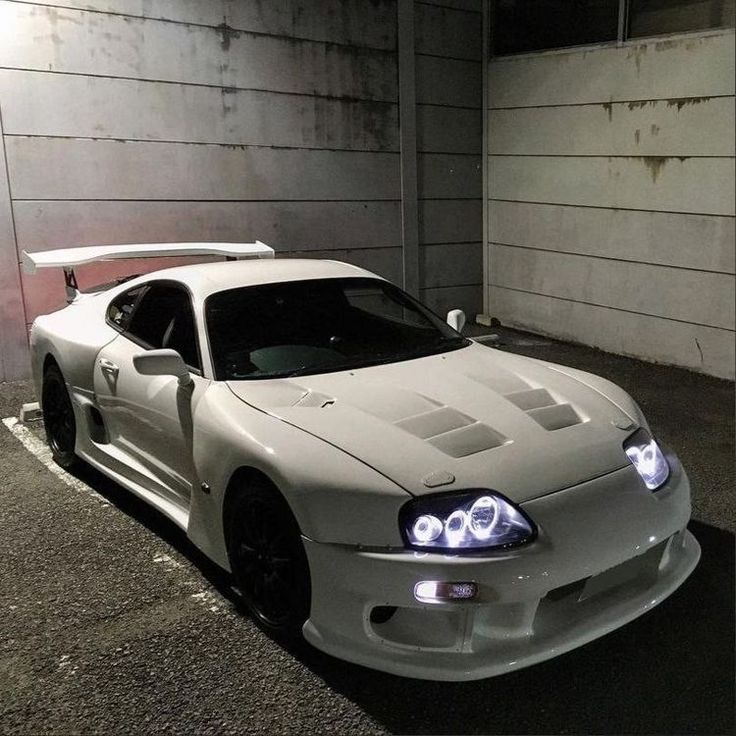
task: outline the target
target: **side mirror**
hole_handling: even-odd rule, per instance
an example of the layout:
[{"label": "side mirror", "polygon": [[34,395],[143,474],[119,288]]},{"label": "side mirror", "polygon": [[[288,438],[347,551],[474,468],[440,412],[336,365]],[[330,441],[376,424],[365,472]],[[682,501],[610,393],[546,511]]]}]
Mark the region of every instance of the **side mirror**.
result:
[{"label": "side mirror", "polygon": [[459,309],[455,309],[448,312],[446,320],[448,325],[460,333],[465,325],[466,321],[466,317],[463,311]]},{"label": "side mirror", "polygon": [[185,386],[192,382],[190,372],[179,353],[171,349],[156,349],[140,353],[133,356],[133,364],[137,372],[143,375],[169,375],[177,377],[180,385]]}]

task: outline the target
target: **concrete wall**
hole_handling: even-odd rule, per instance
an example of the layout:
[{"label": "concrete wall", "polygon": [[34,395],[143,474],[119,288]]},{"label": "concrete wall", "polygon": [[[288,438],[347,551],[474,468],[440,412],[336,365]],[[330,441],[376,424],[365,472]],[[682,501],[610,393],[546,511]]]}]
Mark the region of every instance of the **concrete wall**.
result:
[{"label": "concrete wall", "polygon": [[480,0],[456,0],[452,2],[415,2],[417,130],[420,262],[421,297],[441,314],[454,307],[462,308],[471,317],[482,310],[482,81],[482,21]]},{"label": "concrete wall", "polygon": [[734,124],[734,33],[728,30],[611,46],[492,59],[489,66],[488,161],[489,230],[487,286],[491,314],[508,324],[618,352],[725,377],[734,377]]},{"label": "concrete wall", "polygon": [[[61,274],[18,275],[19,251],[104,243],[194,240],[263,240],[281,253],[347,259],[401,283],[402,260],[396,0],[62,0],[32,3],[0,0],[0,105],[2,141],[0,152],[0,380],[27,375],[26,328],[36,315],[64,305]],[[480,182],[475,170],[480,150],[480,19],[475,2],[454,1],[448,9],[428,2],[415,5],[419,205],[423,295],[437,307],[450,302],[474,311],[479,300]],[[172,263],[168,261],[99,265],[80,270],[82,286]]]}]

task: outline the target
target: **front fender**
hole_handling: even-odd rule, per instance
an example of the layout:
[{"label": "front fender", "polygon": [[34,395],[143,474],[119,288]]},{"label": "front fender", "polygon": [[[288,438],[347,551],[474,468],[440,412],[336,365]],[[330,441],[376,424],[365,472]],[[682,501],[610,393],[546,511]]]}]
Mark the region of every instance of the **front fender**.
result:
[{"label": "front fender", "polygon": [[316,541],[370,547],[403,547],[398,524],[399,509],[411,496],[399,486],[364,463],[321,439],[248,405],[234,395],[224,383],[213,383],[197,405],[194,418],[194,463],[200,483],[207,485],[207,494],[195,485],[193,489],[188,534],[194,543],[223,567],[229,569],[223,531],[223,503],[230,480],[238,469],[245,467],[254,468],[269,477],[288,502],[304,535]]}]

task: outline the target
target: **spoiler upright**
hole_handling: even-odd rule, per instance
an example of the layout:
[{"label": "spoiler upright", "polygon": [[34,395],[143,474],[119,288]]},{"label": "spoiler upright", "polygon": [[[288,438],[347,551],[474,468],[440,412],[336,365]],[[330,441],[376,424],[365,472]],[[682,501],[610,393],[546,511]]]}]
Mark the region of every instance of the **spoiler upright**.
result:
[{"label": "spoiler upright", "polygon": [[22,261],[25,272],[31,274],[42,268],[62,268],[64,272],[67,298],[68,303],[73,301],[79,293],[74,267],[80,265],[100,261],[162,257],[219,255],[231,260],[242,258],[256,258],[263,259],[274,258],[274,250],[260,241],[249,243],[161,243],[105,245],[68,248],[30,253],[24,250],[22,254]]}]

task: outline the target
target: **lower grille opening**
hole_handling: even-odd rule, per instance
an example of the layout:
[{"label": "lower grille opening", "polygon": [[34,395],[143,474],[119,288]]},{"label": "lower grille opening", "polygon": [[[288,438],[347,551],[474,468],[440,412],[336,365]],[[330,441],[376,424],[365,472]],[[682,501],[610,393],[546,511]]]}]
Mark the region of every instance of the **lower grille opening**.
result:
[{"label": "lower grille opening", "polygon": [[590,578],[584,578],[574,582],[549,591],[546,597],[552,601],[558,601],[573,595],[578,596],[583,590],[587,581]]},{"label": "lower grille opening", "polygon": [[[402,647],[457,651],[465,629],[468,607],[463,605],[455,606],[452,610],[430,604],[422,608],[408,607],[378,606],[371,611],[370,626],[375,634],[387,643]],[[389,617],[380,623],[374,620],[374,613]]]}]

